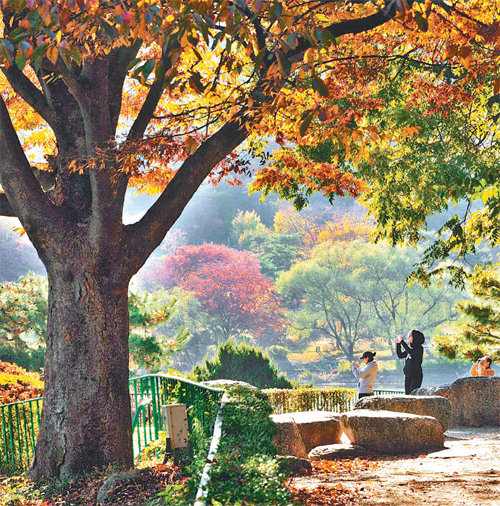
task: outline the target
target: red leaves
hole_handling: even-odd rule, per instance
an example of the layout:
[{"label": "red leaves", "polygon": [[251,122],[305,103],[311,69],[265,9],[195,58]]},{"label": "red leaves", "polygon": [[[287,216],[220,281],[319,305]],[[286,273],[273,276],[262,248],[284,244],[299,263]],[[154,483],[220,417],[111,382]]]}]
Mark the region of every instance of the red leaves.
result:
[{"label": "red leaves", "polygon": [[203,309],[212,317],[219,319],[224,327],[229,325],[231,330],[240,332],[251,331],[257,336],[267,327],[280,328],[282,321],[281,316],[283,312],[279,305],[279,299],[275,293],[272,281],[261,274],[259,261],[253,253],[238,251],[223,245],[205,244],[200,246],[188,246],[179,248],[176,253],[165,258],[152,272],[148,277],[151,282],[170,288],[177,286],[192,293],[201,303]]}]

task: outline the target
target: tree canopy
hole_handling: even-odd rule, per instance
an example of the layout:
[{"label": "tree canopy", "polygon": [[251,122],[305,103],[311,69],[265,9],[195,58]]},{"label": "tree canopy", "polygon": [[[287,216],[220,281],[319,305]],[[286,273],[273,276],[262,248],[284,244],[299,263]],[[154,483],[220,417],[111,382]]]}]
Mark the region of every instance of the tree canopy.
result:
[{"label": "tree canopy", "polygon": [[[35,353],[35,361],[39,362],[38,355],[43,354],[46,345],[47,333],[46,323],[48,314],[47,297],[47,278],[30,273],[16,282],[0,283],[0,353],[5,357],[19,358],[27,362],[35,349],[41,353]],[[152,293],[144,292],[129,293],[128,299],[130,322],[130,357],[133,370],[140,368],[157,371],[162,365],[169,366],[169,357],[175,352],[180,351],[190,336],[182,323],[171,330],[171,335],[167,338],[156,331],[157,327],[166,324],[177,310],[177,300],[161,290]]]},{"label": "tree canopy", "polygon": [[471,289],[475,300],[463,301],[457,304],[458,309],[461,317],[458,322],[450,327],[447,333],[437,336],[432,344],[435,351],[450,359],[462,359],[474,361],[486,355],[496,361],[500,359],[500,278],[499,271],[493,267],[485,268],[477,266],[471,279]]}]

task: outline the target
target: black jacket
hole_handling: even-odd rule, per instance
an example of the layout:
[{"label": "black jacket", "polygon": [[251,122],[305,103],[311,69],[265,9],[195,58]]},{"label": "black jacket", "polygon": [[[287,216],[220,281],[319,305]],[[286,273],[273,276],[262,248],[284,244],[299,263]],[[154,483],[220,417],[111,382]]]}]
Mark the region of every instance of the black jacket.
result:
[{"label": "black jacket", "polygon": [[421,344],[411,345],[407,344],[404,340],[400,343],[396,343],[396,351],[398,358],[406,358],[404,367],[403,371],[406,376],[416,377],[422,375],[422,367],[421,367],[423,356],[423,348]]}]

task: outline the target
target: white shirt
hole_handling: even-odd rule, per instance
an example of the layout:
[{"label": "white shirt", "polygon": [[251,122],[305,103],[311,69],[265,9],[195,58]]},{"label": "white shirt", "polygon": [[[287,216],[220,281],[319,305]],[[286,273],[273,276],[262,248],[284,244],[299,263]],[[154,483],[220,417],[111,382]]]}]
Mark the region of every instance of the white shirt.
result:
[{"label": "white shirt", "polygon": [[352,371],[354,375],[358,378],[358,393],[373,393],[373,387],[376,377],[378,370],[378,365],[375,360],[367,363],[363,369],[356,365],[352,365]]}]

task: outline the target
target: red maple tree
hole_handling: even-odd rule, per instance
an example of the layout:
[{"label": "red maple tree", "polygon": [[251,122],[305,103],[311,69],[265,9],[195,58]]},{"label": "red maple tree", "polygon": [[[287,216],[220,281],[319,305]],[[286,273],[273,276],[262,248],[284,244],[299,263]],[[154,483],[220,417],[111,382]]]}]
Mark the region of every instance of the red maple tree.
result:
[{"label": "red maple tree", "polygon": [[169,288],[176,286],[192,293],[199,300],[207,318],[207,323],[215,333],[225,340],[229,337],[249,333],[258,338],[267,330],[279,331],[283,326],[283,313],[278,297],[274,291],[274,282],[261,274],[258,257],[252,253],[236,250],[223,245],[211,244],[205,244],[198,246],[187,246],[179,248],[176,253],[166,257],[143,278],[149,286],[163,286]]}]

